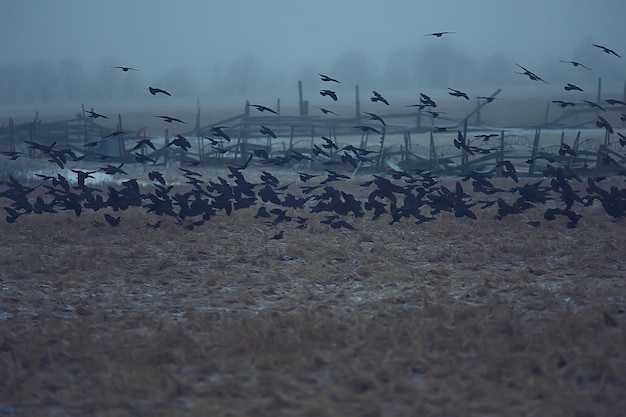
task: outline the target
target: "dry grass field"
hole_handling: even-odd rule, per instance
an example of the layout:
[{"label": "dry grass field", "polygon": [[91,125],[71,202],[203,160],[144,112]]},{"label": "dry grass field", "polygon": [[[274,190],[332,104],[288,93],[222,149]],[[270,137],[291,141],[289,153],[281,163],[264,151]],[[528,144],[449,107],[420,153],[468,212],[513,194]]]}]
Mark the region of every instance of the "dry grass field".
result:
[{"label": "dry grass field", "polygon": [[[578,210],[583,216],[576,229],[565,228],[565,218],[531,227],[525,222],[541,218],[543,207],[494,221],[496,207],[479,211],[477,221],[442,212],[435,221],[417,225],[407,219],[389,226],[389,218],[345,218],[359,230],[334,229],[319,223],[325,215],[310,214],[307,228],[297,230],[295,222],[280,224],[284,239],[270,239],[279,229],[254,218],[256,208],[235,211],[231,216],[220,214],[191,231],[166,218],[159,229],[147,228],[158,219],[139,208],[125,210],[119,227],[109,227],[100,214],[87,211],[77,218],[72,212],[21,216],[15,224],[0,223],[0,415],[19,416],[343,416],[621,416],[626,408],[626,239],[623,219],[613,220],[597,205]],[[340,185],[357,193],[359,179]],[[623,179],[611,180],[623,188]]]},{"label": "dry grass field", "polygon": [[[626,218],[612,219],[597,202],[587,208],[577,203],[574,209],[583,216],[575,229],[566,228],[567,219],[543,220],[544,209],[558,205],[557,200],[496,221],[497,206],[476,210],[478,220],[441,212],[436,220],[418,225],[408,217],[390,226],[388,214],[379,219],[343,217],[358,230],[334,229],[323,223],[326,214],[291,210],[294,220],[270,227],[254,217],[259,205],[227,215],[222,212],[191,231],[169,216],[159,217],[136,207],[121,212],[84,210],[78,218],[70,211],[20,216],[16,223],[0,223],[0,416],[365,416],[576,416],[624,416],[626,400]],[[366,175],[334,185],[365,200],[369,192],[358,185],[372,177]],[[603,188],[625,188],[623,176],[598,183]],[[128,117],[128,125],[149,119],[156,130],[151,111]],[[120,225],[113,228],[103,220],[103,212],[121,216]],[[275,172],[283,184],[298,178],[294,172]],[[295,217],[307,216],[307,227],[298,229]],[[504,188],[515,186],[509,178],[493,181]],[[245,175],[257,179],[261,168],[251,167]],[[125,166],[136,179],[147,171]],[[456,179],[440,180],[454,189]],[[225,172],[203,172],[205,179]],[[484,112],[485,120],[496,120],[496,115]],[[283,239],[270,239],[282,229]],[[539,228],[526,223],[541,220]],[[585,184],[574,184],[584,194]],[[160,228],[149,228],[160,219]]]}]

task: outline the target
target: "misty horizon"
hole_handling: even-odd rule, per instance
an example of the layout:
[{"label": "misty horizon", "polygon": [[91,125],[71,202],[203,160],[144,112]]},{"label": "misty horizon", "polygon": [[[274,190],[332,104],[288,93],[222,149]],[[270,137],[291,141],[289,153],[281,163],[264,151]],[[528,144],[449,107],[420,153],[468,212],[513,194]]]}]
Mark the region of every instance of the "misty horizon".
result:
[{"label": "misty horizon", "polygon": [[[297,81],[302,80],[305,94],[312,95],[325,86],[317,75],[324,72],[341,80],[338,91],[353,91],[355,84],[364,89],[382,89],[416,95],[421,91],[454,88],[480,90],[480,94],[489,94],[489,89],[511,87],[517,91],[544,91],[554,95],[567,82],[578,83],[595,91],[598,78],[621,89],[626,76],[624,60],[604,53],[591,44],[603,44],[626,56],[626,40],[618,32],[626,6],[615,0],[603,2],[602,10],[586,1],[555,1],[548,4],[533,0],[518,4],[482,0],[471,2],[452,1],[423,5],[408,1],[396,1],[384,6],[372,1],[360,2],[358,7],[325,1],[299,3],[274,0],[261,3],[185,1],[172,6],[169,2],[149,1],[90,3],[67,0],[51,2],[31,0],[20,1],[8,0],[0,22],[3,58],[0,68],[0,105],[92,101],[111,102],[149,97],[147,86],[159,86],[179,97],[237,97],[294,94]],[[517,63],[536,73],[550,84],[539,85],[518,73]],[[559,60],[579,61],[593,70],[578,69]],[[437,31],[455,32],[441,37],[424,36]],[[124,72],[111,66],[128,66],[142,70]]]}]

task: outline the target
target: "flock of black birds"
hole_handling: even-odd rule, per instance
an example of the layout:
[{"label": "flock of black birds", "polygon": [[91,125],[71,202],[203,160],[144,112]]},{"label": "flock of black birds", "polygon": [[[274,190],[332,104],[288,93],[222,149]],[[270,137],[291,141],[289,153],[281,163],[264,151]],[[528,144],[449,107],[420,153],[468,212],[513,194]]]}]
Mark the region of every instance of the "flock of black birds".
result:
[{"label": "flock of black birds", "polygon": [[[607,177],[587,178],[585,188],[583,179],[566,167],[549,164],[544,173],[544,178],[530,184],[521,185],[514,165],[509,160],[498,161],[494,168],[484,171],[473,171],[456,181],[452,188],[431,172],[418,170],[406,171],[393,164],[391,170],[359,184],[368,198],[361,200],[338,184],[350,180],[351,176],[329,169],[315,173],[298,172],[300,183],[293,182],[284,184],[271,172],[263,169],[255,180],[245,177],[250,164],[281,166],[322,160],[326,164],[344,164],[356,168],[362,163],[371,162],[372,151],[351,145],[341,147],[329,137],[322,137],[322,144],[314,144],[309,155],[289,149],[284,155],[271,157],[262,149],[252,151],[243,164],[227,166],[227,175],[209,179],[199,172],[186,168],[178,168],[186,184],[180,189],[167,182],[162,172],[155,170],[148,172],[148,182],[132,177],[118,185],[91,186],[90,180],[99,172],[118,177],[128,176],[123,164],[103,166],[94,171],[71,169],[77,180],[67,178],[60,173],[51,176],[37,174],[38,184],[29,181],[21,182],[10,174],[7,181],[0,181],[0,198],[9,202],[4,208],[7,222],[14,223],[24,215],[70,211],[79,217],[85,210],[104,211],[103,220],[113,228],[122,223],[121,212],[130,208],[139,208],[152,215],[171,218],[190,230],[203,224],[222,212],[228,216],[237,210],[256,210],[254,218],[262,220],[278,232],[271,239],[281,239],[284,235],[283,225],[291,223],[297,229],[308,228],[310,218],[306,214],[321,213],[325,218],[319,222],[332,228],[356,230],[349,218],[385,219],[391,224],[409,220],[417,224],[436,220],[439,213],[446,212],[458,218],[477,219],[477,210],[497,206],[496,220],[525,212],[540,205],[544,206],[543,220],[552,221],[558,217],[567,218],[567,228],[575,228],[583,216],[575,211],[577,206],[591,206],[597,201],[609,216],[616,219],[626,216],[626,189],[615,186],[605,189],[600,185]],[[64,168],[68,161],[81,160],[72,150],[25,140],[29,147],[48,157],[50,161]],[[217,150],[225,142],[231,142],[225,126],[213,126],[207,138]],[[459,130],[453,144],[467,154],[488,153],[491,149],[472,146]],[[430,113],[434,119],[442,112],[434,110],[438,104],[430,97],[420,92],[420,104],[409,105]],[[358,125],[355,129],[379,134],[387,125],[381,115],[371,112],[363,112],[381,126]],[[177,146],[184,152],[191,148],[190,142],[182,135],[177,135],[165,146]],[[492,178],[497,172],[513,184],[505,188],[493,185]],[[132,150],[156,149],[150,139],[140,139]],[[389,101],[378,91],[372,91],[371,102],[389,106]],[[534,81],[547,82],[518,63],[521,73]],[[319,94],[334,101],[338,100],[337,92],[324,88]],[[596,124],[613,134],[613,127],[600,115]],[[155,115],[166,123],[186,123],[180,119],[166,115]],[[469,95],[459,90],[448,88],[449,95],[469,100]],[[277,138],[276,133],[269,127],[261,125],[260,134]],[[563,143],[558,153],[575,156],[575,150]],[[156,162],[142,153],[136,152],[135,159],[141,163]],[[251,104],[257,111],[278,114],[273,109],[259,104]],[[148,87],[150,94],[172,95],[164,89]],[[86,116],[93,118],[109,118],[92,110],[85,110]],[[338,79],[319,73],[322,82],[339,83]],[[15,152],[1,152],[14,161],[24,154]],[[617,53],[600,45],[593,45],[608,54],[620,57]],[[590,68],[576,61],[561,61],[586,70]],[[533,227],[540,226],[542,219],[531,219],[526,222]],[[475,135],[486,143],[496,134]],[[583,90],[569,82],[564,88],[568,91]],[[455,32],[437,32],[425,36],[441,37]],[[158,221],[145,223],[147,227],[158,228],[162,223]],[[131,67],[115,66],[124,72],[140,70]],[[326,115],[337,115],[330,109],[317,107]],[[479,97],[491,103],[496,97]],[[446,128],[434,128],[433,132],[445,132]],[[466,182],[470,184],[473,195],[468,194]],[[621,146],[626,145],[626,139],[620,135]],[[574,103],[558,102],[564,107]],[[588,102],[602,110],[599,103]],[[114,132],[106,137],[125,134]],[[83,146],[96,146],[97,141]],[[615,104],[626,104],[614,99]],[[105,223],[94,221],[99,226]]]}]

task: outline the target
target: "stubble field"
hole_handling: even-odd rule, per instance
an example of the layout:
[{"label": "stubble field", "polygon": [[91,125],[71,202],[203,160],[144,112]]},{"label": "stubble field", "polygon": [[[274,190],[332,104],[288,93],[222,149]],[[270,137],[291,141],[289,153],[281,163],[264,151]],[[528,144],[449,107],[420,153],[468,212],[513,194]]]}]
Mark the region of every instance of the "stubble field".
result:
[{"label": "stubble field", "polygon": [[[299,230],[294,222],[269,227],[254,217],[257,207],[217,215],[192,231],[165,217],[157,230],[146,226],[160,219],[137,207],[122,212],[120,226],[110,228],[100,213],[84,212],[79,218],[70,212],[21,216],[15,224],[0,222],[0,415],[31,416],[293,416],[621,416],[626,408],[626,239],[624,219],[611,219],[598,204],[576,209],[583,216],[575,230],[565,227],[566,219],[542,221],[543,206],[495,221],[496,207],[479,210],[477,221],[440,212],[436,220],[417,225],[408,218],[389,226],[390,218],[345,218],[358,230],[334,229],[322,223],[324,214],[308,214],[308,227]],[[357,195],[365,176],[340,185]],[[623,176],[606,180],[623,189]],[[283,229],[283,239],[270,238]],[[538,228],[527,221],[542,220]]]}]

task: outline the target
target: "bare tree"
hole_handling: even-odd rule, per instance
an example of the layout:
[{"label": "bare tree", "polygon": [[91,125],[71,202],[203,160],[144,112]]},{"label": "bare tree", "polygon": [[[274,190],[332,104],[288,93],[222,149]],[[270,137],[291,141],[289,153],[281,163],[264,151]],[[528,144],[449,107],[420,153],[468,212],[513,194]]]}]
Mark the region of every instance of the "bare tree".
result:
[{"label": "bare tree", "polygon": [[32,64],[28,72],[28,80],[31,87],[31,95],[40,99],[43,103],[47,103],[52,100],[59,81],[59,76],[57,68],[50,62],[42,60]]},{"label": "bare tree", "polygon": [[262,76],[261,66],[256,56],[251,53],[247,53],[232,61],[225,76],[224,84],[227,92],[231,93],[244,95],[256,92],[258,91],[258,84],[260,83]]},{"label": "bare tree", "polygon": [[23,89],[25,84],[25,72],[23,67],[13,64],[10,64],[0,67],[0,102],[7,104],[16,104],[24,93]]},{"label": "bare tree", "polygon": [[64,59],[59,65],[58,71],[61,84],[65,92],[66,97],[69,101],[73,101],[83,90],[85,82],[85,78],[82,66],[76,59]]},{"label": "bare tree", "polygon": [[351,49],[338,57],[331,66],[331,72],[335,78],[340,79],[347,84],[370,84],[374,82],[377,76],[377,69],[375,63],[367,52],[361,49]]}]

